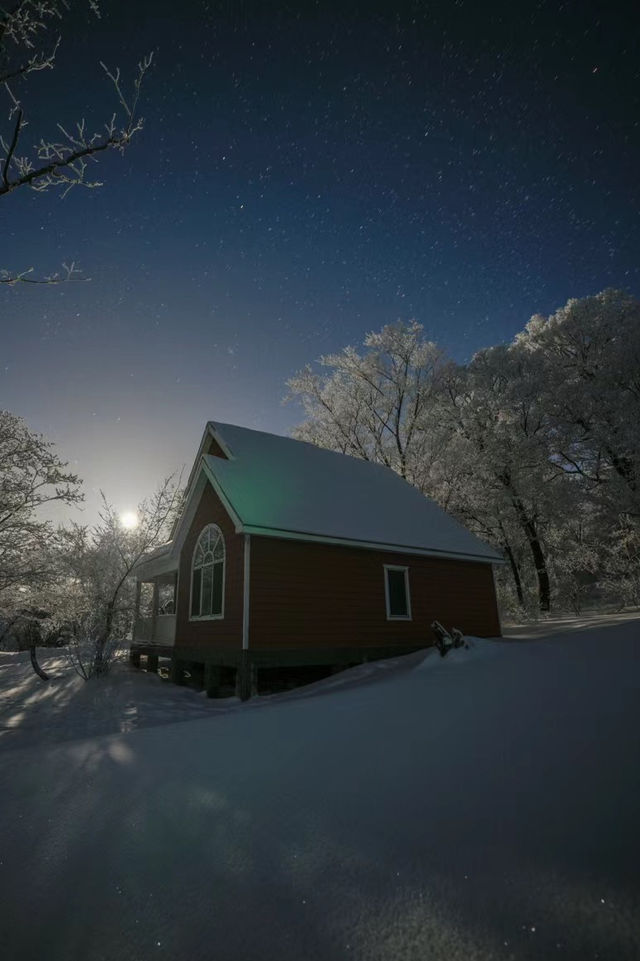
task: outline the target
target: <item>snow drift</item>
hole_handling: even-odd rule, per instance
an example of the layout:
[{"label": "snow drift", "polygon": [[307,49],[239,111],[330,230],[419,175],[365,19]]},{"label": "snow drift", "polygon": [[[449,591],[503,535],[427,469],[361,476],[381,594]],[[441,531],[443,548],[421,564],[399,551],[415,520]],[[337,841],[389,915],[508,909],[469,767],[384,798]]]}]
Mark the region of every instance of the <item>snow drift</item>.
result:
[{"label": "snow drift", "polygon": [[434,653],[366,666],[290,694],[222,705],[140,673],[82,686],[66,678],[45,686],[2,661],[7,697],[0,743],[0,788],[4,811],[0,870],[3,956],[5,961],[82,958],[88,961],[145,961],[152,958],[229,961],[300,961],[465,959],[638,958],[638,842],[639,620],[630,622],[533,641],[481,641],[442,660]]}]

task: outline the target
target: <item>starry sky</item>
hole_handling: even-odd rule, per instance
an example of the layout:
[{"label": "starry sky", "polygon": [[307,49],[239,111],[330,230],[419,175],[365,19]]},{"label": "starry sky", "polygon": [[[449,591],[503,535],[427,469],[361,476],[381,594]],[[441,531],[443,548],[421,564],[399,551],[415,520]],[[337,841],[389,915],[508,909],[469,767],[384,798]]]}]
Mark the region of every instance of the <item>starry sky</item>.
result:
[{"label": "starry sky", "polygon": [[0,287],[0,403],[56,442],[61,453],[85,479],[84,522],[94,521],[99,487],[120,510],[129,509],[167,474],[193,458],[207,418],[283,433],[302,418],[297,406],[283,403],[285,380],[303,366],[393,321],[415,319],[460,362],[490,344],[510,340],[535,312],[549,313],[567,301],[614,285],[639,295],[640,205],[640,15],[630,2],[368,2],[149,0],[104,0],[102,20],[96,21],[81,1],[63,23],[57,69],[31,77],[22,95],[30,125],[23,135],[26,145],[83,116],[97,130],[116,106],[98,62],[120,67],[125,83],[143,54],[153,49],[156,62],[143,90],[145,127],[124,155],[104,154],[92,174],[105,182],[101,190],[73,190],[66,198],[21,190],[3,198],[2,268],[47,274],[74,260],[91,281],[61,285]]}]

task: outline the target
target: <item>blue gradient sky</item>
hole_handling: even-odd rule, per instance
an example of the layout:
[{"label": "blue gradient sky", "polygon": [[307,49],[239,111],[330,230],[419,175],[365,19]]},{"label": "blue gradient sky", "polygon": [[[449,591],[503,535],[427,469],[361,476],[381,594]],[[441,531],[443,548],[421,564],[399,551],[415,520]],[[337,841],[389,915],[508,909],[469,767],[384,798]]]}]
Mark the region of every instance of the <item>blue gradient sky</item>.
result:
[{"label": "blue gradient sky", "polygon": [[113,109],[113,95],[97,63],[102,59],[132,77],[138,57],[153,48],[157,62],[144,90],[145,128],[124,156],[104,156],[94,174],[106,182],[102,190],[72,192],[66,199],[21,190],[3,199],[3,267],[15,271],[31,266],[46,274],[64,261],[76,260],[92,282],[52,287],[1,288],[0,403],[52,438],[86,481],[85,521],[94,519],[99,486],[120,509],[129,508],[167,473],[193,457],[206,418],[283,433],[301,418],[299,409],[282,405],[286,379],[301,366],[399,318],[414,318],[461,362],[481,347],[512,338],[534,312],[550,312],[568,300],[615,285],[639,293],[640,54],[637,15],[631,4],[557,3],[261,3],[141,0],[133,4],[113,0],[96,23],[82,7],[68,19],[56,72],[34,76],[24,97],[32,140],[82,116],[96,129]]}]

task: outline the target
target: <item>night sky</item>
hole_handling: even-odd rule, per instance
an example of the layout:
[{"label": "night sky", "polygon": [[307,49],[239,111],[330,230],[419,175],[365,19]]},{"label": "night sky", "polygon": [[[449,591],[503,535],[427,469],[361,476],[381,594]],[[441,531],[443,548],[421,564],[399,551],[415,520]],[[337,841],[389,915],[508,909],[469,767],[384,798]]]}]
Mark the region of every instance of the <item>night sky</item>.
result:
[{"label": "night sky", "polygon": [[639,294],[640,19],[633,3],[305,2],[105,1],[102,21],[91,19],[84,4],[66,20],[56,72],[33,75],[22,95],[29,121],[25,144],[83,116],[96,130],[116,105],[99,59],[132,78],[138,58],[154,49],[156,61],[143,91],[145,126],[124,156],[105,154],[91,174],[106,183],[99,191],[74,190],[67,198],[21,190],[3,198],[2,267],[15,272],[31,265],[41,276],[75,260],[91,281],[52,287],[1,287],[0,403],[52,438],[86,481],[85,521],[94,519],[98,486],[121,509],[130,508],[167,473],[193,458],[205,421],[211,418],[283,434],[302,417],[295,405],[282,406],[286,379],[300,367],[398,319],[415,319],[460,362],[480,348],[512,338],[534,312],[550,313],[568,300],[614,286]]}]

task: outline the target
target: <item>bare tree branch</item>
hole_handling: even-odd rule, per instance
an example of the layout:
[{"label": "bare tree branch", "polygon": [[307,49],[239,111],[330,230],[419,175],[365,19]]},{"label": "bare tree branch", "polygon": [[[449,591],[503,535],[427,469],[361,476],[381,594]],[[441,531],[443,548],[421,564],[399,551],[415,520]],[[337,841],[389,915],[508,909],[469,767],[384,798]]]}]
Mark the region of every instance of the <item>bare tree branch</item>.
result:
[{"label": "bare tree branch", "polygon": [[12,157],[15,151],[17,145],[22,124],[23,113],[22,109],[18,109],[16,122],[15,124],[13,136],[6,154],[3,165],[2,174],[2,179],[4,187],[8,189],[9,185],[8,172]]},{"label": "bare tree branch", "polygon": [[[74,0],[19,0],[10,9],[0,7],[0,82],[9,100],[10,133],[3,137],[0,133],[0,196],[7,195],[23,187],[42,192],[57,188],[63,198],[73,188],[80,186],[90,189],[102,186],[102,182],[87,176],[90,162],[98,160],[100,154],[112,150],[123,152],[144,125],[139,109],[142,86],[153,60],[153,53],[146,55],[139,63],[129,92],[123,84],[119,68],[111,69],[101,63],[108,81],[114,88],[117,109],[107,121],[92,132],[83,118],[71,127],[56,123],[58,134],[41,136],[29,146],[25,145],[28,116],[29,74],[55,68],[63,31],[51,36],[52,25],[58,26]],[[32,268],[12,272],[0,271],[0,284],[12,285],[20,283],[49,284],[79,279],[74,271],[38,278],[31,276]],[[91,13],[99,18],[100,11],[98,0],[85,0]]]},{"label": "bare tree branch", "polygon": [[92,278],[81,276],[82,271],[75,266],[75,262],[68,264],[63,262],[62,266],[63,274],[56,273],[39,278],[29,276],[33,273],[33,267],[28,268],[20,272],[13,274],[6,270],[0,270],[0,284],[11,286],[21,283],[43,285],[52,285],[71,282],[88,282]]}]

